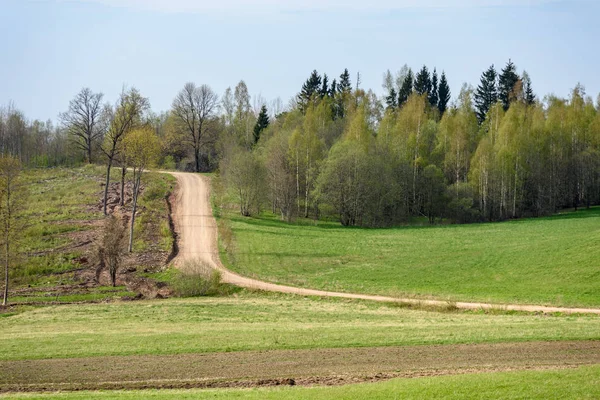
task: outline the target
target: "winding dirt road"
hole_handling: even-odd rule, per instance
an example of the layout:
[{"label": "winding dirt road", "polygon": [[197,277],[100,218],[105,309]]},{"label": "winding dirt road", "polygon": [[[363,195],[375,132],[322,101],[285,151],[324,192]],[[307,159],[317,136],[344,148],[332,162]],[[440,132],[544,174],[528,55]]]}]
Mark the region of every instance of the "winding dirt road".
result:
[{"label": "winding dirt road", "polygon": [[[248,278],[235,273],[225,268],[220,261],[217,243],[218,234],[216,222],[213,216],[210,201],[210,187],[209,178],[198,174],[175,172],[168,172],[177,178],[178,186],[176,200],[173,212],[173,218],[178,236],[179,253],[174,262],[180,267],[184,267],[186,261],[198,259],[213,268],[221,272],[223,281],[241,287],[307,296],[318,296],[357,299],[384,302],[400,302],[417,305],[442,306],[448,306],[447,301],[433,300],[422,300],[411,298],[397,298],[385,296],[334,292],[300,288],[270,283]],[[529,305],[501,304],[494,304],[471,302],[455,302],[456,308],[473,310],[488,309],[551,313],[557,312],[566,313],[577,313],[600,314],[600,309],[594,308],[569,308]]]}]

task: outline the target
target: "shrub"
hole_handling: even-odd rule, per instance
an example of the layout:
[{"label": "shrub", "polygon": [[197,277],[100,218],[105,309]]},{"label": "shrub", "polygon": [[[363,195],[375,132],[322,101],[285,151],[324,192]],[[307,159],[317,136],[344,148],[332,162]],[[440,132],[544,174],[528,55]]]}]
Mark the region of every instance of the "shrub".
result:
[{"label": "shrub", "polygon": [[174,295],[178,297],[186,297],[209,296],[220,294],[222,288],[220,272],[200,261],[191,261],[184,264],[175,276],[172,282],[172,287]]}]

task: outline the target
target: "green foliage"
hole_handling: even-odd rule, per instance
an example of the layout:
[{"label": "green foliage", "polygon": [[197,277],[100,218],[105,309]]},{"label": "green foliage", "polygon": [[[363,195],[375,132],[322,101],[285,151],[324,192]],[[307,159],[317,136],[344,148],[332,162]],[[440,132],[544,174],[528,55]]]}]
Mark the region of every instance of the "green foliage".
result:
[{"label": "green foliage", "polygon": [[445,72],[442,72],[439,85],[438,94],[438,110],[442,116],[447,110],[451,95],[451,93],[446,77]]},{"label": "green foliage", "polygon": [[477,116],[480,124],[484,121],[490,108],[498,101],[497,74],[493,64],[482,74],[482,75],[475,94],[475,101]]},{"label": "green foliage", "polygon": [[401,107],[406,102],[413,91],[413,73],[411,69],[409,69],[406,76],[405,76],[398,94],[398,106]]},{"label": "green foliage", "polygon": [[262,131],[268,127],[270,121],[269,120],[267,109],[266,105],[263,105],[261,108],[256,124],[255,124],[253,133],[254,135],[254,142],[255,144],[259,141],[260,137]]},{"label": "green foliage", "polygon": [[499,76],[498,86],[499,90],[499,94],[498,96],[503,105],[505,111],[509,109],[510,105],[513,101],[517,99],[518,95],[515,91],[516,86],[520,79],[516,71],[516,66],[510,59],[506,66],[502,70]]},{"label": "green foliage", "polygon": [[180,270],[172,279],[170,283],[174,293],[178,297],[214,296],[223,292],[224,288],[221,282],[221,275],[218,271],[213,269],[199,261],[190,261],[183,265]]}]

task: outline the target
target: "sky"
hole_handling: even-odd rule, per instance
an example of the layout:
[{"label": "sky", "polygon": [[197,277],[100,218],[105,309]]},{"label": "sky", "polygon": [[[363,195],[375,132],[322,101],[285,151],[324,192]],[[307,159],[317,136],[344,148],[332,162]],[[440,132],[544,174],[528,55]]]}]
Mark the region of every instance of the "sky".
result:
[{"label": "sky", "polygon": [[590,0],[293,0],[210,0],[0,0],[0,107],[12,103],[30,119],[58,121],[58,114],[68,108],[69,101],[83,86],[104,94],[107,102],[114,103],[123,86],[135,86],[149,99],[155,112],[168,111],[173,99],[186,82],[209,85],[220,95],[243,79],[253,96],[260,95],[268,101],[280,97],[285,103],[298,92],[312,70],[327,74],[332,80],[348,68],[354,82],[359,71],[362,87],[383,95],[382,78],[385,70],[398,71],[406,63],[416,71],[424,65],[446,73],[454,99],[464,82],[476,86],[483,71],[493,64],[500,70],[511,58],[520,72],[526,70],[530,75],[536,94],[541,98],[550,93],[565,97],[579,81],[585,86],[587,94],[595,99],[600,91],[600,80],[597,73],[600,62],[597,40],[600,36],[600,1]]}]

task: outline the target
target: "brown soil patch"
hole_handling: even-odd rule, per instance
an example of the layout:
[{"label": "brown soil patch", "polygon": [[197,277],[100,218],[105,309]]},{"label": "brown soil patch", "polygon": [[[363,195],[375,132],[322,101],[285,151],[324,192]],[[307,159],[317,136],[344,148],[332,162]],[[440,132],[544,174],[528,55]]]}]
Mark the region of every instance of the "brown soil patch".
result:
[{"label": "brown soil patch", "polygon": [[9,361],[0,362],[0,391],[89,390],[108,389],[244,387],[284,385],[335,385],[389,379],[395,377],[413,377],[495,371],[568,368],[584,365],[600,364],[600,341],[572,341],[568,342],[543,342],[395,347],[258,351],[150,356],[91,357],[87,358]]}]

